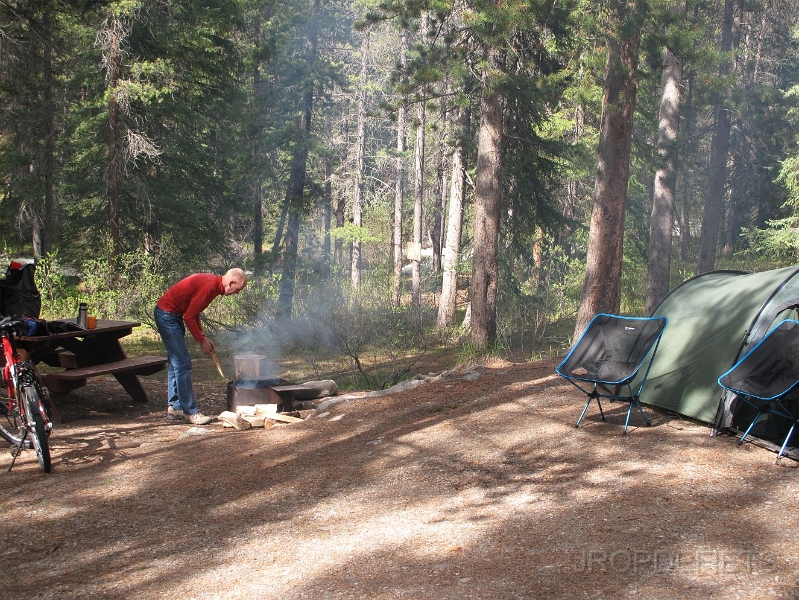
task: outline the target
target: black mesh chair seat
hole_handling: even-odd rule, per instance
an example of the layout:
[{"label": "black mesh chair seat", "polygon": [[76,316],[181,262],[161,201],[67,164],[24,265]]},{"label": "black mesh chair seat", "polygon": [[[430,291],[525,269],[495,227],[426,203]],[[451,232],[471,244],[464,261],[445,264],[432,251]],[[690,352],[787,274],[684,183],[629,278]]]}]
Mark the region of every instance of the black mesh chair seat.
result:
[{"label": "black mesh chair seat", "polygon": [[628,379],[630,373],[635,373],[639,363],[606,359],[601,361],[591,361],[582,365],[584,371],[577,369],[572,372],[572,376],[579,379],[585,379],[589,381],[596,381],[608,383],[615,383],[622,382]]},{"label": "black mesh chair seat", "polygon": [[729,370],[718,378],[719,385],[734,394],[755,409],[756,414],[739,441],[739,445],[743,443],[757,422],[765,415],[773,416],[787,421],[790,425],[777,457],[780,460],[794,431],[798,416],[788,408],[787,399],[795,400],[796,392],[795,388],[799,382],[799,321],[788,319],[779,323]]},{"label": "black mesh chair seat", "polygon": [[[557,372],[589,397],[575,427],[579,426],[592,400],[596,400],[602,420],[605,418],[600,399],[605,398],[611,401],[622,400],[629,403],[623,433],[626,434],[633,406],[638,409],[646,424],[650,426],[650,421],[644,412],[639,399],[663,332],[667,324],[667,317],[630,317],[601,313],[593,318],[577,342],[564,359],[556,368]],[[635,390],[633,384],[645,363],[646,368]]]}]

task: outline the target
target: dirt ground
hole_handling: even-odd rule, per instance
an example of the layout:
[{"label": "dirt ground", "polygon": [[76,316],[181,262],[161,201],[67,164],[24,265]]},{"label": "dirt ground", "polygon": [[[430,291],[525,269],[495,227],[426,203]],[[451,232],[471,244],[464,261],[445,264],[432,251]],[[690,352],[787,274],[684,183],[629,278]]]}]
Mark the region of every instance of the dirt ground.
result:
[{"label": "dirt ground", "polygon": [[[39,473],[33,452],[25,452],[10,473],[2,472],[1,598],[208,599],[344,599],[683,598],[799,598],[799,513],[796,509],[797,463],[787,458],[775,465],[775,453],[728,436],[710,437],[708,427],[649,409],[651,428],[634,415],[628,435],[621,435],[625,408],[616,403],[605,409],[609,421],[602,423],[593,405],[579,430],[573,426],[585,400],[554,372],[556,360],[519,364],[499,363],[438,373],[416,387],[381,395],[336,396],[300,412],[305,421],[240,432],[216,424],[200,428],[165,421],[165,384],[144,377],[151,403],[135,406],[113,379],[94,379],[86,387],[58,399],[63,421],[52,434],[53,474]],[[225,410],[225,383],[197,384],[200,407],[210,415]],[[0,468],[7,470],[11,454],[3,451]]]}]

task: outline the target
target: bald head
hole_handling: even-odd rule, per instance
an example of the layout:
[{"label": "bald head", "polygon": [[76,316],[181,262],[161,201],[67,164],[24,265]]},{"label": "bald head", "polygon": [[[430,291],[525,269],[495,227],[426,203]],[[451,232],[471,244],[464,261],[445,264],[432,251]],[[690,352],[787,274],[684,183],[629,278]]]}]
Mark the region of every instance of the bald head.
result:
[{"label": "bald head", "polygon": [[239,293],[246,286],[247,280],[245,272],[239,268],[230,268],[222,277],[222,282],[225,296]]}]

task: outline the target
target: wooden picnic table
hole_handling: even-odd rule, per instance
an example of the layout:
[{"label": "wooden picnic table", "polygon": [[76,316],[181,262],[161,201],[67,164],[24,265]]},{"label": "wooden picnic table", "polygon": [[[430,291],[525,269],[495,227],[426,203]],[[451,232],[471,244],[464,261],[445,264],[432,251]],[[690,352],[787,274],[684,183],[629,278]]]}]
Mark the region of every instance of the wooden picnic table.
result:
[{"label": "wooden picnic table", "polygon": [[31,336],[18,337],[18,345],[27,351],[34,363],[42,363],[64,369],[60,371],[40,373],[42,382],[51,392],[65,393],[86,385],[89,378],[111,373],[136,402],[148,402],[147,396],[137,376],[153,374],[164,369],[167,363],[167,358],[158,356],[127,357],[120,343],[120,339],[130,334],[141,323],[115,320],[97,319],[95,328]]}]

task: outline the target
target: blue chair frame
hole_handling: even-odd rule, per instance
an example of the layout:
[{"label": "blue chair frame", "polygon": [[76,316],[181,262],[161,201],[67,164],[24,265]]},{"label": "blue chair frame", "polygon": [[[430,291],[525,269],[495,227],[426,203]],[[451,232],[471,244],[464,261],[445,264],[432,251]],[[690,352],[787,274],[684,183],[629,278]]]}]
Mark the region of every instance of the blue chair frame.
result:
[{"label": "blue chair frame", "polygon": [[718,378],[718,382],[721,387],[735,394],[742,400],[757,411],[751,422],[738,441],[739,445],[743,444],[755,426],[765,414],[788,420],[791,424],[777,455],[777,462],[782,458],[799,419],[799,415],[792,413],[785,404],[789,395],[796,399],[796,394],[791,394],[799,383],[799,321],[787,318],[776,325],[732,367]]},{"label": "blue chair frame", "polygon": [[[574,427],[579,427],[592,401],[596,401],[602,421],[606,420],[600,399],[627,402],[627,413],[623,431],[626,436],[633,408],[637,408],[647,426],[652,425],[640,402],[640,396],[645,385],[664,330],[668,322],[667,317],[634,317],[600,313],[594,316],[577,342],[556,369],[557,373],[587,395],[588,399]],[[645,362],[646,368],[640,381],[635,388],[634,382]]]}]

